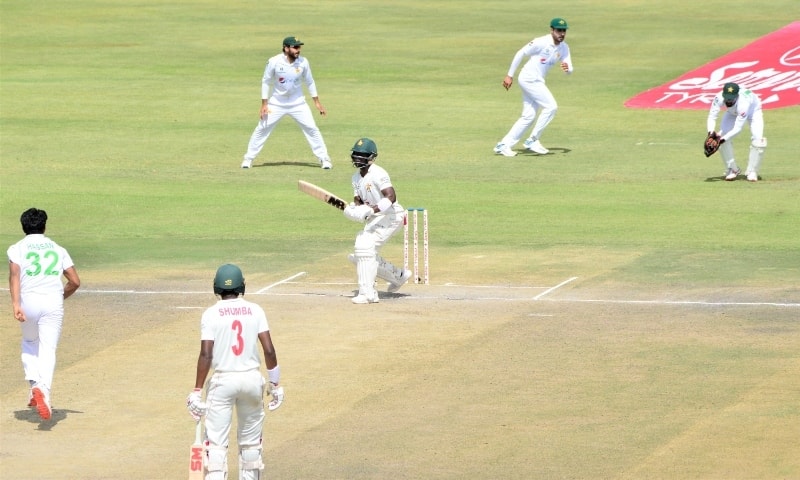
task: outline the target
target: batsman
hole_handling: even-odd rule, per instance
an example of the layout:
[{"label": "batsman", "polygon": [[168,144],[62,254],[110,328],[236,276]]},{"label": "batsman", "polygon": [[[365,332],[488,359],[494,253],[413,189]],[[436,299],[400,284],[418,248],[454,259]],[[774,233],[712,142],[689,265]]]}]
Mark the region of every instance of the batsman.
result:
[{"label": "batsman", "polygon": [[[259,305],[244,299],[245,281],[241,269],[234,264],[226,264],[219,267],[214,278],[213,289],[219,300],[202,314],[200,326],[200,351],[197,363],[194,389],[187,398],[187,407],[191,416],[198,422],[205,414],[205,480],[223,480],[228,478],[227,452],[234,411],[237,419],[237,438],[239,449],[239,480],[260,480],[264,467],[262,456],[262,430],[265,417],[264,394],[273,396],[268,406],[269,411],[279,408],[284,399],[284,391],[280,383],[280,369],[265,312]],[[268,379],[262,376],[259,345],[262,351]],[[202,398],[203,387],[212,368],[214,372],[208,382],[205,402]]]},{"label": "batsman", "polygon": [[352,163],[358,170],[352,177],[354,200],[344,210],[344,214],[348,219],[365,224],[363,230],[358,233],[355,240],[354,253],[349,256],[350,261],[356,264],[359,289],[358,295],[352,298],[352,303],[359,304],[379,303],[379,297],[375,288],[376,276],[388,282],[388,292],[395,292],[407,282],[412,275],[411,271],[396,267],[378,254],[382,246],[403,227],[406,217],[406,209],[397,202],[396,193],[386,170],[374,163],[378,153],[376,143],[368,138],[360,138],[354,145],[351,152]]}]

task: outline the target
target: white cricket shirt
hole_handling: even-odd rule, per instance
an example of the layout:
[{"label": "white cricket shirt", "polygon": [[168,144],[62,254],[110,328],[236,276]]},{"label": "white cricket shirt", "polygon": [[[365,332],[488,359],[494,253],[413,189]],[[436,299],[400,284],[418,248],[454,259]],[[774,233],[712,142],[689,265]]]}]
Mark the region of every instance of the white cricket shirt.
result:
[{"label": "white cricket shirt", "polygon": [[305,102],[302,85],[305,81],[311,98],[318,96],[315,84],[308,61],[300,55],[292,64],[288,62],[285,55],[281,53],[269,59],[262,80],[262,99],[269,99],[269,103],[280,106],[295,106]]},{"label": "white cricket shirt", "polygon": [[[725,115],[736,117],[733,128],[722,137],[727,141],[741,131],[746,121],[752,118],[754,112],[762,108],[761,102],[757,95],[748,89],[741,89],[736,103],[731,107],[726,109]],[[721,91],[715,96],[709,111],[707,122],[707,132],[715,131],[716,125],[716,121],[720,112],[721,108],[725,106],[724,99]]]},{"label": "white cricket shirt", "polygon": [[201,320],[201,340],[214,340],[212,367],[217,371],[226,372],[246,371],[259,368],[261,363],[258,349],[260,345],[258,334],[269,330],[267,319],[264,311],[259,305],[245,300],[241,296],[235,299],[220,300],[213,306],[204,311]]},{"label": "white cricket shirt", "polygon": [[554,65],[559,65],[563,62],[568,63],[568,73],[571,73],[573,69],[568,45],[564,40],[557,46],[553,40],[552,35],[549,34],[536,38],[520,49],[515,55],[509,68],[508,75],[513,77],[519,65],[524,57],[530,57],[521,70],[519,77],[520,81],[543,81],[550,68]]},{"label": "white cricket shirt", "polygon": [[21,295],[32,293],[38,294],[63,296],[63,283],[61,278],[63,271],[75,265],[67,251],[43,234],[30,234],[7,249],[8,260],[20,266],[20,289]]},{"label": "white cricket shirt", "polygon": [[[371,206],[375,206],[384,196],[381,191],[392,186],[388,172],[377,164],[373,163],[367,173],[363,178],[358,170],[352,177],[352,183],[354,195],[360,197],[364,204]],[[393,207],[397,208],[399,204],[395,203]]]}]

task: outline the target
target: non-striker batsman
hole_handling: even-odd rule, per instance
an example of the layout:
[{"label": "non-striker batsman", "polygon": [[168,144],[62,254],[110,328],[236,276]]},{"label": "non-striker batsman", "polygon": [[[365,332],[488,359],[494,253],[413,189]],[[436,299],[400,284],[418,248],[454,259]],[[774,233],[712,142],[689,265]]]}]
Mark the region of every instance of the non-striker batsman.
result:
[{"label": "non-striker batsman", "polygon": [[[278,409],[284,398],[283,387],[279,386],[280,370],[264,310],[258,305],[244,299],[245,281],[241,270],[236,265],[226,264],[218,268],[213,283],[214,293],[219,296],[218,302],[203,312],[200,327],[201,339],[196,371],[195,389],[187,397],[187,409],[196,422],[205,414],[205,457],[206,480],[223,480],[227,478],[227,449],[234,408],[237,416],[237,435],[239,450],[239,480],[258,480],[264,467],[262,460],[262,431],[265,415],[263,398],[265,393],[272,394],[269,410]],[[259,344],[266,364],[268,379],[262,376]],[[212,367],[214,371],[208,383],[205,402],[202,398],[202,389]]]}]

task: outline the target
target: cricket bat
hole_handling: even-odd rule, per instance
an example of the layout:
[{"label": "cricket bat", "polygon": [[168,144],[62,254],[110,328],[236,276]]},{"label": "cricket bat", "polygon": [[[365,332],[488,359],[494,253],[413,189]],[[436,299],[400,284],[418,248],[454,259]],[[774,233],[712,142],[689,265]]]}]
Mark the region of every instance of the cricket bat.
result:
[{"label": "cricket bat", "polygon": [[312,197],[322,201],[340,210],[344,210],[347,206],[347,202],[328,191],[311,183],[299,179],[298,185],[298,189],[302,192]]},{"label": "cricket bat", "polygon": [[190,449],[189,476],[189,480],[204,480],[203,451],[204,448],[201,439],[201,430],[202,428],[201,421],[197,421],[196,427],[195,438],[194,442]]}]

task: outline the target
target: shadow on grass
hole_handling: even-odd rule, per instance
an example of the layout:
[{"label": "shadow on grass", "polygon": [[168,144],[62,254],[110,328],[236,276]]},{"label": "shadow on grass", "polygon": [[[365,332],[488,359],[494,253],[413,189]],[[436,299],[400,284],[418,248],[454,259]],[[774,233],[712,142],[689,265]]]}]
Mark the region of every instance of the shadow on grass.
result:
[{"label": "shadow on grass", "polygon": [[526,156],[533,156],[538,157],[555,155],[566,154],[570,153],[572,150],[568,148],[558,147],[550,147],[548,153],[543,155],[527,150],[523,150],[519,152]]},{"label": "shadow on grass", "polygon": [[[711,182],[726,181],[725,179],[725,175],[720,176],[710,177],[706,178],[705,182]],[[746,180],[746,176],[741,174],[734,179],[729,181],[741,181]],[[762,180],[762,178],[759,174],[758,179],[758,180]]]},{"label": "shadow on grass", "polygon": [[310,167],[320,168],[319,163],[303,162],[294,162],[285,161],[281,162],[266,162],[259,164],[253,164],[250,168],[272,167],[287,166]]}]

